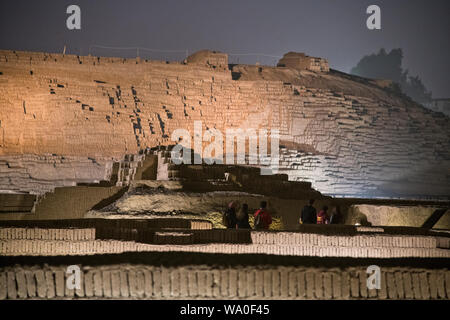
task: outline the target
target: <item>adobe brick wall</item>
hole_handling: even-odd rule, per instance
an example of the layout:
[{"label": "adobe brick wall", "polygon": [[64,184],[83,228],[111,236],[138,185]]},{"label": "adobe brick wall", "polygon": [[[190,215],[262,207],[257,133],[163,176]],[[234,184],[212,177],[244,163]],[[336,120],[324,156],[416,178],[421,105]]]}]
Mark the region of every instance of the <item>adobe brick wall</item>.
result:
[{"label": "adobe brick wall", "polygon": [[[363,197],[383,197],[448,196],[450,192],[449,178],[442,175],[450,166],[450,130],[447,116],[429,111],[410,101],[391,95],[376,85],[355,81],[350,77],[334,72],[323,74],[286,68],[264,67],[264,79],[249,78],[245,81],[233,80],[230,69],[217,70],[202,64],[186,64],[134,59],[104,58],[25,52],[0,51],[0,156],[18,156],[16,160],[0,159],[0,189],[26,190],[34,180],[36,189],[45,185],[37,167],[47,168],[46,173],[53,172],[49,185],[68,178],[77,179],[91,173],[102,176],[106,173],[102,164],[106,156],[119,161],[126,154],[135,154],[146,147],[172,144],[170,137],[173,131],[179,128],[193,131],[193,121],[202,120],[205,129],[214,127],[223,132],[229,127],[281,129],[281,171],[289,175],[289,180],[313,182],[313,187],[323,193]],[[67,161],[65,170],[53,171],[41,162],[54,161],[51,155],[78,157],[82,160]],[[42,159],[21,160],[32,154],[39,155]],[[10,166],[10,162],[19,163],[19,168]],[[81,165],[87,161],[92,161],[86,168]],[[88,158],[98,160],[99,166]]]},{"label": "adobe brick wall", "polygon": [[19,228],[25,228],[29,229],[36,228],[48,229],[55,228],[61,229],[62,228],[77,228],[116,229],[139,229],[143,230],[172,228],[179,229],[206,230],[212,229],[212,224],[209,220],[195,219],[171,218],[134,219],[115,219],[93,218],[89,218],[87,219],[64,219],[56,220],[52,219],[24,220],[6,220],[0,221],[0,228],[8,228],[12,227]]},{"label": "adobe brick wall", "polygon": [[228,69],[228,55],[225,53],[218,52],[207,50],[201,50],[189,56],[186,60],[188,64],[198,64],[215,68]]},{"label": "adobe brick wall", "polygon": [[132,252],[188,252],[234,254],[259,254],[285,256],[330,257],[373,258],[381,259],[394,258],[450,258],[449,237],[423,236],[399,236],[376,234],[367,235],[339,236],[305,233],[275,232],[251,232],[251,242],[245,238],[249,236],[239,232],[228,232],[224,230],[211,230],[207,232],[200,232],[201,236],[196,235],[197,230],[185,231],[161,231],[149,233],[149,239],[139,236],[138,242],[132,241],[135,233],[121,233],[109,238],[107,233],[103,233],[104,240],[94,239],[95,229],[73,230],[58,229],[56,230],[8,228],[0,230],[0,255],[7,256],[42,256],[87,255]]},{"label": "adobe brick wall", "polygon": [[85,240],[95,240],[95,228],[87,229],[54,229],[32,228],[4,228],[0,227],[0,240],[68,240],[72,241]]},{"label": "adobe brick wall", "polygon": [[322,58],[308,56],[303,53],[289,52],[282,57],[279,61],[277,65],[291,68],[301,70],[307,70],[319,72],[329,72],[329,65],[327,60]]},{"label": "adobe brick wall", "polygon": [[450,271],[443,269],[430,270],[418,268],[400,268],[382,267],[382,286],[380,290],[373,289],[369,290],[366,285],[366,267],[334,268],[276,267],[271,266],[247,267],[219,267],[186,265],[181,267],[173,267],[138,265],[107,265],[105,266],[81,266],[82,274],[81,289],[69,290],[66,286],[67,266],[0,267],[0,299],[84,299],[88,298],[119,299],[330,299],[450,299]]}]

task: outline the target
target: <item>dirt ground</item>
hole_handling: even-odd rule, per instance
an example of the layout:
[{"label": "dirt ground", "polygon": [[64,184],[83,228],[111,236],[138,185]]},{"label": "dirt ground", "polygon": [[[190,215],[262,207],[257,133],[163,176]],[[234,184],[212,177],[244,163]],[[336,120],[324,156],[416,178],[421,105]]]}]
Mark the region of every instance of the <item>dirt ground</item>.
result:
[{"label": "dirt ground", "polygon": [[[272,230],[295,229],[299,224],[301,208],[306,205],[307,200],[301,199],[284,199],[243,192],[231,191],[219,191],[199,193],[182,191],[181,185],[175,181],[136,181],[123,196],[109,205],[99,210],[90,210],[84,217],[89,218],[146,218],[163,217],[200,218],[210,220],[215,228],[223,228],[222,214],[230,201],[237,201],[241,204],[248,203],[250,216],[259,208],[259,203],[263,200],[267,201],[269,210],[273,218]],[[319,199],[313,204],[318,210],[326,204],[330,209],[337,205],[341,207],[342,219],[344,223],[353,225],[359,223],[363,225],[382,226],[403,226],[420,227],[423,223],[433,212],[438,207],[434,206],[408,204],[404,205],[394,205],[360,204],[348,205],[352,201],[345,199]],[[434,228],[450,229],[450,210],[441,219]],[[253,220],[251,216],[249,224],[253,225]]]}]

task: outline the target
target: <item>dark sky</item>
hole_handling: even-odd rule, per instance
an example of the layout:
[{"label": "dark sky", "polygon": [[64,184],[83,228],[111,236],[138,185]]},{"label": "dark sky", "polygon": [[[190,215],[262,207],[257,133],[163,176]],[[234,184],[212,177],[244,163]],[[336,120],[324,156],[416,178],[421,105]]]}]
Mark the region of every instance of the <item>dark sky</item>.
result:
[{"label": "dark sky", "polygon": [[[409,69],[411,75],[419,75],[428,89],[433,90],[433,98],[450,97],[450,0],[392,0],[386,1],[368,0],[291,0],[133,0],[124,1],[112,0],[41,0],[37,1],[13,0],[0,0],[0,49],[7,49],[60,52],[66,44],[68,53],[131,57],[136,55],[136,49],[121,50],[96,48],[91,45],[119,47],[138,47],[182,51],[160,53],[141,50],[139,56],[156,59],[181,60],[187,54],[202,49],[213,49],[231,53],[257,53],[280,56],[290,50],[327,58],[332,68],[347,72],[365,55],[376,52],[383,46],[386,50],[401,47],[404,53],[403,68]],[[366,7],[374,3],[381,7],[382,30],[367,30],[366,25]],[[69,31],[66,27],[66,7],[74,3],[81,7],[81,30]],[[230,56],[230,62],[274,64],[278,58],[258,56]]]}]

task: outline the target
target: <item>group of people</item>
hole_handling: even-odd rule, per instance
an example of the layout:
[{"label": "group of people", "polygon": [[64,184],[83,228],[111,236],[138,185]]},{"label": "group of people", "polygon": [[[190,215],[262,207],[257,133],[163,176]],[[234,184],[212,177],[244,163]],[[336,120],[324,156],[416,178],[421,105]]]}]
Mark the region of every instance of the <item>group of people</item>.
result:
[{"label": "group of people", "polygon": [[[229,203],[229,204],[223,215],[223,224],[229,229],[251,229],[249,221],[249,211],[248,204],[244,203],[241,207],[238,201],[233,201]],[[272,222],[271,216],[267,209],[267,201],[261,201],[259,209],[255,211],[254,216],[254,229],[260,229],[267,230]]]},{"label": "group of people", "polygon": [[[334,207],[329,214],[328,212],[328,208],[325,204],[318,213],[314,205],[314,201],[312,198],[301,211],[300,224],[337,224],[341,222],[341,216],[339,207]],[[248,204],[245,203],[241,206],[238,201],[233,201],[229,203],[223,215],[222,223],[229,229],[251,229],[249,221],[249,209]],[[261,201],[260,206],[254,213],[254,229],[258,229],[267,230],[272,223],[272,219],[271,215],[267,209],[267,201]]]},{"label": "group of people", "polygon": [[300,223],[303,224],[336,224],[340,223],[341,216],[340,212],[339,207],[335,206],[329,214],[328,212],[328,208],[326,205],[322,207],[318,214],[313,204],[314,204],[314,200],[312,198],[307,205],[303,208],[301,212]]}]

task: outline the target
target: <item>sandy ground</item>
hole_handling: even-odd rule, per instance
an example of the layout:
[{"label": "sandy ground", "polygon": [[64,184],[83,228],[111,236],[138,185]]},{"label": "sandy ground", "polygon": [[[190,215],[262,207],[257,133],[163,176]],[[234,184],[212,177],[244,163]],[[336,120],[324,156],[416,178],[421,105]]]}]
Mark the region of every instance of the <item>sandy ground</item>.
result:
[{"label": "sandy ground", "polygon": [[238,192],[221,191],[202,193],[191,193],[179,191],[176,184],[171,183],[155,184],[148,186],[135,186],[121,198],[112,204],[100,210],[91,210],[86,214],[85,218],[109,218],[113,219],[122,218],[142,218],[171,217],[197,219],[199,218],[206,219],[212,222],[214,228],[224,228],[222,221],[222,215],[229,202],[238,200],[240,204],[247,203],[249,206],[250,225],[253,226],[253,213],[258,209],[260,201],[264,200],[268,200],[269,209],[274,219],[270,229],[279,230],[283,228],[282,218],[279,214],[279,210],[274,203],[265,197],[260,195]]}]

